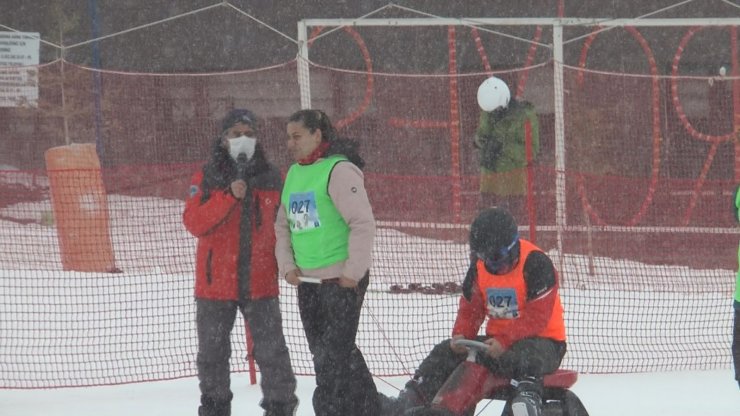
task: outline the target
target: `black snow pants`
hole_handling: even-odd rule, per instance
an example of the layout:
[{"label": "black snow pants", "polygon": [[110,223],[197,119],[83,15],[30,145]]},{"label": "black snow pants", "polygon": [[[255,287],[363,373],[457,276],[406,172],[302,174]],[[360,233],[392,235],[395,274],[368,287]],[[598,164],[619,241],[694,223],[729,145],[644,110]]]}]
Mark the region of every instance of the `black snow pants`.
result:
[{"label": "black snow pants", "polygon": [[313,359],[317,386],[313,395],[313,407],[316,416],[378,416],[379,406],[377,390],[363,356],[355,342],[363,300],[369,281],[367,273],[356,288],[344,288],[335,283],[325,283],[321,284],[303,283],[298,286],[298,300],[301,319]]}]

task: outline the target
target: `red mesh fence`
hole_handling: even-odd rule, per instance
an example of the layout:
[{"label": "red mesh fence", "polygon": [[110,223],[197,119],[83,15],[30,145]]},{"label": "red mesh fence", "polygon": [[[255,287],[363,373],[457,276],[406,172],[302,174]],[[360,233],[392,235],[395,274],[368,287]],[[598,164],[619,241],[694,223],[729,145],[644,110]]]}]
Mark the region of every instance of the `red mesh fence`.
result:
[{"label": "red mesh fence", "polygon": [[[299,86],[295,62],[263,70],[213,75],[162,75],[98,72],[61,62],[40,67],[39,108],[0,108],[0,317],[0,388],[24,388],[93,385],[165,379],[195,375],[196,345],[193,293],[195,241],[180,223],[189,177],[205,160],[221,116],[232,107],[248,107],[262,117],[260,135],[270,158],[284,170],[291,163],[284,149],[286,116],[299,108]],[[737,172],[733,132],[733,81],[693,77],[642,77],[565,68],[564,91],[552,90],[553,64],[497,74],[515,86],[526,72],[529,82],[522,95],[538,107],[541,146],[533,167],[534,188],[530,198],[536,211],[537,243],[553,257],[562,277],[569,343],[565,366],[585,372],[634,372],[727,367],[730,361],[731,299],[737,241],[730,200]],[[312,106],[326,110],[343,135],[360,140],[366,162],[366,182],[379,226],[368,294],[358,340],[374,375],[409,374],[436,342],[450,335],[459,294],[445,289],[445,283],[460,283],[467,266],[466,227],[475,215],[478,198],[477,154],[472,141],[479,115],[474,93],[487,74],[395,75],[334,70],[316,65],[311,67]],[[118,273],[64,271],[58,218],[51,203],[50,178],[56,173],[45,170],[44,151],[71,143],[96,143],[110,224],[107,231]],[[283,284],[281,301],[286,334],[296,372],[309,375],[313,370],[297,311],[294,289]],[[557,142],[552,97],[564,97],[566,170],[556,170]],[[237,325],[233,338],[233,370],[246,371],[244,327]],[[556,221],[557,201],[564,201],[565,221]],[[391,285],[417,288],[409,293],[390,293]],[[66,175],[89,177],[87,169],[71,169]],[[81,186],[76,178],[54,186]],[[89,199],[81,198],[78,209],[90,209]],[[565,187],[557,188],[557,175],[564,175]]]}]

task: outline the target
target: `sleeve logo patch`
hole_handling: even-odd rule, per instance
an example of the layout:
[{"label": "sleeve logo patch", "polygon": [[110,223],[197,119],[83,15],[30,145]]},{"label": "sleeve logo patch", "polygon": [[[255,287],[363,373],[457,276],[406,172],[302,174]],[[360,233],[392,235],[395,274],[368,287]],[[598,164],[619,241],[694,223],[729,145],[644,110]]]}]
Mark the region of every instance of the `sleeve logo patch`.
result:
[{"label": "sleeve logo patch", "polygon": [[195,196],[199,191],[199,187],[196,185],[191,185],[189,189],[189,197],[191,198]]}]

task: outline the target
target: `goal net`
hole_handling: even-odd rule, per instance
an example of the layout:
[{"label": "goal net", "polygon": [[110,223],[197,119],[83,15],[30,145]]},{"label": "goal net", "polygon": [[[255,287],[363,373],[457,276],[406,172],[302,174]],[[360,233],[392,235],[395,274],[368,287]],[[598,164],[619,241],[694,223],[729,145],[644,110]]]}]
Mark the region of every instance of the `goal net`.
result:
[{"label": "goal net", "polygon": [[[284,146],[286,118],[302,106],[326,110],[342,136],[358,139],[366,163],[365,179],[378,225],[371,278],[357,340],[374,375],[410,374],[434,344],[450,336],[468,259],[467,231],[480,203],[478,155],[473,142],[480,114],[475,97],[478,85],[491,74],[504,79],[517,99],[532,102],[538,115],[538,146],[525,173],[531,182],[520,213],[521,235],[532,239],[552,257],[560,274],[569,344],[564,366],[592,373],[728,368],[737,236],[730,199],[740,173],[736,148],[740,93],[736,45],[738,21],[718,26],[708,22],[614,22],[610,26],[551,19],[510,20],[364,19],[342,27],[338,21],[302,21],[304,47],[296,60],[260,70],[213,74],[149,74],[100,71],[62,61],[36,67],[39,83],[38,106],[0,108],[0,362],[0,389],[94,385],[159,380],[195,375],[196,338],[193,295],[195,240],[182,226],[181,217],[191,175],[203,165],[223,115],[232,107],[248,107],[261,117],[260,137],[269,157],[284,171],[291,163]],[[66,227],[53,194],[60,189],[97,189],[95,171],[101,175],[103,194],[81,194],[68,209],[103,214],[105,222],[74,220],[78,235],[103,233],[109,246],[78,238],[73,246],[93,260],[109,255],[118,272],[84,271],[64,265],[65,247],[59,232]],[[294,288],[282,284],[281,299],[285,330],[296,373],[312,374],[313,368],[297,310]],[[94,145],[101,166],[48,170],[44,152],[66,144],[64,130],[73,142]],[[239,319],[233,337],[233,371],[247,371],[244,326]]]}]

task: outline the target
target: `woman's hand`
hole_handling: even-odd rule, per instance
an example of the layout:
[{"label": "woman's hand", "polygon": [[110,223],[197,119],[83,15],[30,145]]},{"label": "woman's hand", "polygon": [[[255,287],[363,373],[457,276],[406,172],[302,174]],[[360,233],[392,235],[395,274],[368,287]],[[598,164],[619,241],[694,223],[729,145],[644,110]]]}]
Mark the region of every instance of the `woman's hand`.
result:
[{"label": "woman's hand", "polygon": [[338,285],[344,288],[355,288],[358,286],[358,282],[356,280],[345,277],[342,277],[344,276],[338,278]]},{"label": "woman's hand", "polygon": [[286,274],[285,279],[288,283],[294,286],[297,286],[301,284],[301,282],[300,278],[301,274],[300,270],[296,269],[291,271]]}]

